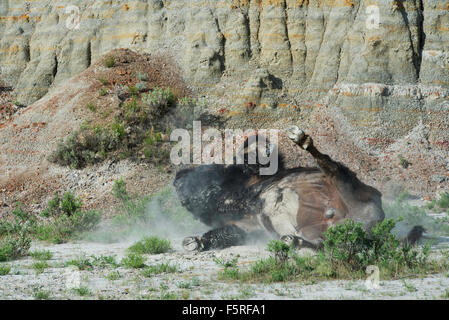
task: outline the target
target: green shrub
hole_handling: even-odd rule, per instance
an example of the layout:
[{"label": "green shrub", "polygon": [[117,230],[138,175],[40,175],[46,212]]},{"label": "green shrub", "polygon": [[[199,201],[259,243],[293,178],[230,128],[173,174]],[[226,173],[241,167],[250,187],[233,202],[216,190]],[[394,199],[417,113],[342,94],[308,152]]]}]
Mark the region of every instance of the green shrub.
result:
[{"label": "green shrub", "polygon": [[146,237],[136,243],[127,249],[131,252],[139,254],[158,254],[167,252],[171,249],[171,245],[169,240],[165,239],[161,239],[158,237],[155,236],[151,237]]},{"label": "green shrub", "polygon": [[299,280],[310,282],[327,279],[358,279],[366,277],[365,270],[370,265],[378,266],[383,278],[396,278],[406,275],[418,275],[444,271],[449,269],[449,261],[445,258],[441,260],[428,260],[430,246],[426,245],[422,248],[416,247],[401,243],[391,232],[395,225],[395,220],[387,219],[374,227],[368,235],[360,224],[348,219],[344,224],[331,226],[325,234],[324,249],[311,256],[300,256],[291,248],[284,243],[277,241],[271,241],[267,246],[267,250],[273,254],[268,258],[259,260],[253,263],[246,269],[238,269],[236,258],[228,262],[219,258],[214,261],[225,268],[218,275],[220,279],[246,281],[281,282]]},{"label": "green shrub", "polygon": [[123,124],[119,122],[115,122],[111,125],[111,129],[115,137],[121,141],[124,138],[125,134],[125,128]]},{"label": "green shrub", "polygon": [[109,84],[109,83],[106,79],[102,78],[99,79],[99,80],[102,84],[103,85],[105,86]]},{"label": "green shrub", "polygon": [[31,239],[30,234],[34,227],[36,222],[35,217],[29,214],[22,209],[21,203],[17,203],[11,213],[13,218],[12,222],[7,219],[0,221],[0,262],[17,259],[18,258],[27,255],[31,244]]},{"label": "green shrub", "polygon": [[325,234],[326,239],[324,242],[324,252],[333,264],[342,264],[350,270],[354,271],[365,270],[367,266],[372,265],[384,266],[386,268],[392,266],[396,266],[413,268],[417,266],[422,266],[427,262],[428,254],[427,249],[421,251],[406,244],[402,244],[391,232],[395,226],[396,221],[392,219],[385,219],[374,227],[370,235],[365,232],[361,223],[356,223],[352,220],[348,220],[343,224],[330,227]]},{"label": "green shrub", "polygon": [[4,237],[0,239],[0,262],[2,262],[16,259],[23,256],[27,255],[31,245],[31,238],[24,232],[17,236],[9,235]]},{"label": "green shrub", "polygon": [[70,216],[64,215],[53,217],[46,221],[36,226],[36,238],[40,240],[53,242],[54,243],[62,243],[74,238],[78,238],[84,232],[93,230],[97,226],[101,219],[101,212],[91,210],[89,211],[78,211]]},{"label": "green shrub", "polygon": [[288,255],[290,248],[287,244],[281,241],[277,240],[271,240],[267,245],[267,251],[274,253],[275,259],[281,263],[285,263],[288,257]]},{"label": "green shrub", "polygon": [[77,212],[82,208],[82,201],[78,198],[76,198],[71,192],[66,192],[61,199],[57,192],[54,197],[49,201],[48,206],[45,210],[41,212],[41,216],[46,217],[51,217],[64,215],[71,216]]},{"label": "green shrub", "polygon": [[150,108],[150,114],[154,116],[160,117],[168,112],[170,108],[174,106],[176,99],[175,95],[173,93],[170,88],[164,89],[158,87],[154,87],[152,91],[147,94],[144,94],[142,99]]},{"label": "green shrub", "polygon": [[324,242],[324,251],[333,263],[343,263],[352,268],[357,269],[363,267],[364,259],[363,250],[365,250],[367,246],[367,239],[366,234],[361,223],[357,223],[352,220],[348,220],[344,224],[330,227],[325,234],[326,239]]},{"label": "green shrub", "polygon": [[9,274],[10,270],[11,270],[11,266],[10,265],[2,264],[0,266],[0,276],[3,276]]},{"label": "green shrub", "polygon": [[110,56],[107,57],[106,56],[103,62],[104,66],[108,68],[111,68],[115,66],[116,62],[114,57]]},{"label": "green shrub", "polygon": [[121,260],[121,265],[127,268],[134,268],[139,269],[145,267],[145,259],[142,255],[133,253],[129,253],[128,255]]},{"label": "green shrub", "polygon": [[124,179],[119,179],[114,181],[114,185],[112,190],[115,197],[120,200],[122,201],[126,201],[130,199],[130,197],[126,189],[126,183],[122,180]]},{"label": "green shrub", "polygon": [[83,128],[69,136],[65,141],[60,141],[57,146],[48,159],[51,162],[56,163],[62,166],[68,166],[72,168],[79,169],[83,168],[88,165],[94,164],[104,159],[106,154],[111,151],[118,149],[121,144],[121,138],[123,138],[124,130],[120,124],[114,124],[111,129],[96,128],[92,130],[88,128]]}]

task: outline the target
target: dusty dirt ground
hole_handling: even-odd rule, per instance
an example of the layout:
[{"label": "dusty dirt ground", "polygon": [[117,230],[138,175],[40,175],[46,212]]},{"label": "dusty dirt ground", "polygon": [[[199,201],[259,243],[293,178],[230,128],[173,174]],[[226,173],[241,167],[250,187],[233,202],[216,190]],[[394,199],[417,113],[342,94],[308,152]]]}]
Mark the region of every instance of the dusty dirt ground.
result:
[{"label": "dusty dirt ground", "polygon": [[[31,250],[50,250],[53,254],[52,259],[48,261],[49,267],[39,274],[32,268],[34,260],[30,257],[8,263],[12,267],[9,275],[0,276],[0,299],[35,299],[37,291],[46,292],[49,299],[111,299],[118,300],[151,299],[328,299],[448,299],[447,292],[449,285],[449,274],[434,274],[423,278],[386,281],[380,279],[379,288],[370,290],[365,284],[366,279],[342,281],[329,281],[303,284],[298,282],[243,284],[236,282],[225,282],[217,279],[218,272],[223,269],[214,262],[215,257],[229,260],[239,255],[238,266],[243,269],[251,262],[269,256],[262,244],[231,247],[226,249],[197,253],[186,252],[181,247],[181,239],[172,239],[173,250],[169,253],[152,255],[145,255],[147,265],[153,265],[163,262],[178,266],[178,272],[155,275],[148,277],[143,277],[141,269],[129,269],[121,267],[94,267],[90,270],[81,270],[65,265],[68,261],[82,257],[116,256],[117,263],[124,257],[131,242],[108,244],[85,242],[79,242],[56,245],[50,245],[43,243],[34,243]],[[106,277],[116,270],[119,275],[118,279],[112,280]],[[86,295],[80,295],[74,288],[88,288]],[[438,255],[441,248],[433,250],[432,256]],[[302,249],[299,254],[311,254],[307,249]]]}]

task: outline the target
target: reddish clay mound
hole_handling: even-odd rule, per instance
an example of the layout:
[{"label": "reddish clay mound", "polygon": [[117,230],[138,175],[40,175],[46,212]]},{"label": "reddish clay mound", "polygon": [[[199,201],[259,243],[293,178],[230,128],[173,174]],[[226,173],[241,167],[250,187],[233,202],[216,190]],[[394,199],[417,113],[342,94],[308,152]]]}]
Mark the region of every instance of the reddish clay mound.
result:
[{"label": "reddish clay mound", "polygon": [[[1,104],[1,115],[10,114],[9,119],[0,126],[0,142],[2,146],[0,157],[0,215],[10,211],[16,201],[22,202],[24,209],[39,212],[47,201],[56,192],[64,192],[69,190],[82,197],[87,207],[98,206],[100,210],[115,206],[111,196],[111,189],[115,179],[131,177],[128,183],[131,192],[150,193],[165,185],[170,174],[161,172],[150,164],[139,164],[128,161],[110,161],[80,170],[74,170],[49,163],[47,159],[56,147],[57,143],[87,123],[93,125],[109,125],[119,112],[121,103],[127,101],[131,97],[119,97],[118,87],[125,91],[139,82],[144,82],[148,91],[155,87],[169,88],[179,97],[190,96],[190,92],[182,77],[179,69],[168,55],[159,55],[139,54],[127,49],[118,49],[110,52],[90,66],[87,70],[54,88],[43,98],[12,116],[9,110],[11,104]],[[114,65],[106,66],[105,57],[113,57]],[[137,78],[138,73],[147,75],[144,80]]]}]

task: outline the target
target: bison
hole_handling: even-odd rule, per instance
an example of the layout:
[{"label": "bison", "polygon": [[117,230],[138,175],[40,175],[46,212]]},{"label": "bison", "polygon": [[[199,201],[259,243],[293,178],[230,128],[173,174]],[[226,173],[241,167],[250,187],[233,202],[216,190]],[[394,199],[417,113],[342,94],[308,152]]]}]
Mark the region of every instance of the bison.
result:
[{"label": "bison", "polygon": [[301,148],[311,154],[317,161],[319,168],[298,167],[291,169],[285,169],[280,155],[278,172],[271,176],[260,176],[258,165],[243,164],[223,165],[213,164],[180,170],[176,175],[174,185],[182,205],[212,230],[200,236],[187,237],[183,241],[183,247],[189,251],[202,251],[227,247],[241,244],[253,234],[266,233],[298,247],[321,248],[324,240],[324,232],[331,226],[342,223],[348,218],[361,223],[367,231],[384,219],[381,199],[382,195],[378,190],[360,181],[354,173],[341,163],[334,161],[328,156],[320,152],[314,145],[311,137],[294,125],[286,131],[288,137]]}]

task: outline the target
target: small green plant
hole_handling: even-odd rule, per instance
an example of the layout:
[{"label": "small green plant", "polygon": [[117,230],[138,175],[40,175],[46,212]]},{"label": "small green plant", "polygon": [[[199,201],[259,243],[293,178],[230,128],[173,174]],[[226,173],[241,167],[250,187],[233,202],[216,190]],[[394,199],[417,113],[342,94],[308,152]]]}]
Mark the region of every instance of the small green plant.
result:
[{"label": "small green plant", "polygon": [[194,277],[188,281],[181,281],[177,283],[177,287],[183,289],[190,289],[194,287],[198,287],[202,284],[200,284],[200,280],[198,277]]},{"label": "small green plant", "polygon": [[26,230],[21,230],[20,234],[16,236],[12,235],[7,235],[0,239],[0,262],[2,262],[16,259],[23,256],[26,256],[31,245],[31,239],[28,235]]},{"label": "small green plant", "polygon": [[121,123],[116,121],[111,126],[112,133],[113,133],[116,138],[121,141],[124,138],[125,134],[125,129],[124,124]]},{"label": "small green plant", "polygon": [[140,82],[138,83],[137,83],[135,87],[138,92],[142,92],[146,90],[147,88],[146,84],[144,82]]},{"label": "small green plant", "polygon": [[407,290],[409,292],[414,292],[418,291],[417,288],[410,283],[405,281],[404,279],[403,282],[402,282],[404,286]]},{"label": "small green plant", "polygon": [[136,74],[136,78],[140,81],[147,81],[147,75],[148,74],[139,72]]},{"label": "small green plant", "polygon": [[41,212],[41,216],[45,217],[58,216],[64,215],[71,216],[77,212],[82,208],[82,203],[80,199],[75,197],[72,193],[66,192],[61,199],[57,192],[55,195],[48,203],[47,209]]},{"label": "small green plant", "polygon": [[103,85],[105,86],[109,84],[109,82],[104,78],[100,78],[99,80],[102,84]]},{"label": "small green plant", "polygon": [[126,201],[130,200],[130,197],[126,189],[126,184],[122,178],[121,179],[115,180],[114,183],[112,191],[115,197],[120,200],[122,201]]},{"label": "small green plant", "polygon": [[77,288],[74,288],[72,289],[74,292],[80,296],[88,296],[92,295],[92,294],[89,288],[85,287],[81,287]]},{"label": "small green plant", "polygon": [[72,134],[64,141],[60,141],[55,149],[48,158],[49,161],[64,166],[68,166],[72,168],[79,169],[83,168],[88,165],[94,164],[104,160],[107,153],[118,149],[121,144],[121,139],[118,138],[123,136],[122,132],[117,133],[108,128],[95,128],[85,127]]},{"label": "small green plant", "polygon": [[30,256],[35,260],[45,261],[48,260],[52,259],[53,255],[49,250],[39,250],[41,251],[36,251],[30,252]]},{"label": "small green plant", "polygon": [[350,268],[357,269],[363,268],[364,264],[363,257],[360,253],[364,252],[367,245],[367,239],[366,234],[361,223],[357,223],[352,220],[348,220],[344,224],[330,227],[326,233],[326,239],[324,243],[324,251],[334,265],[338,263],[343,263]]},{"label": "small green plant", "polygon": [[103,61],[103,65],[108,68],[111,68],[115,66],[116,62],[114,57],[112,56],[107,56],[109,57],[105,57],[105,59]]},{"label": "small green plant", "polygon": [[96,108],[95,104],[91,102],[87,104],[87,108],[92,112],[96,112],[97,109]]},{"label": "small green plant", "polygon": [[106,274],[106,279],[111,280],[109,281],[114,281],[120,279],[120,277],[121,277],[119,272],[117,271],[111,271],[107,276]]},{"label": "small green plant", "polygon": [[448,209],[449,207],[449,192],[444,192],[446,193],[442,193],[440,198],[436,203],[440,208],[444,209]]},{"label": "small green plant", "polygon": [[177,287],[183,289],[190,289],[192,286],[190,282],[188,281],[182,281],[177,283]]},{"label": "small green plant", "polygon": [[135,253],[140,254],[155,254],[166,253],[171,249],[171,245],[169,240],[160,238],[155,236],[151,237],[146,237],[132,245],[128,250]]},{"label": "small green plant", "polygon": [[171,88],[163,89],[158,87],[154,87],[152,91],[147,94],[143,95],[142,99],[150,108],[150,112],[153,116],[157,116],[159,117],[167,113],[170,108],[173,107],[176,101],[176,97],[170,89]]},{"label": "small green plant", "polygon": [[71,239],[80,237],[84,232],[92,230],[97,226],[101,219],[101,214],[100,212],[89,210],[91,211],[76,211],[71,215],[63,214],[59,216],[52,216],[46,221],[36,226],[34,232],[37,239],[44,241],[49,241],[53,243],[63,243]]},{"label": "small green plant", "polygon": [[42,290],[34,290],[33,297],[37,300],[46,300],[50,299],[50,291]]},{"label": "small green plant", "polygon": [[215,258],[214,261],[217,265],[224,267],[223,272],[222,270],[219,274],[219,278],[226,279],[238,279],[239,275],[239,269],[237,265],[239,257],[240,257],[238,254],[237,256],[230,260],[225,260],[221,258]]},{"label": "small green plant", "polygon": [[405,169],[407,169],[410,164],[410,162],[408,162],[405,158],[404,159],[402,155],[399,155],[398,158],[400,162],[401,167]]},{"label": "small green plant", "polygon": [[271,240],[267,245],[267,251],[274,253],[274,255],[275,259],[281,263],[285,263],[287,261],[290,248],[287,244],[281,241],[277,240]]},{"label": "small green plant", "polygon": [[433,200],[431,201],[425,205],[425,209],[426,208],[431,210],[435,208],[436,204],[436,200]]},{"label": "small green plant", "polygon": [[75,266],[80,270],[89,270],[93,269],[93,265],[89,258],[84,256],[82,256],[75,259],[69,260],[71,261],[66,262],[65,266]]},{"label": "small green plant", "polygon": [[29,214],[22,209],[21,203],[17,203],[11,213],[13,220],[8,220],[0,221],[0,262],[16,259],[23,256],[26,256],[31,245],[31,239],[30,235],[36,223],[36,220],[34,216]]},{"label": "small green plant", "polygon": [[143,275],[146,277],[150,277],[156,274],[167,273],[173,273],[178,272],[178,267],[175,265],[171,265],[167,263],[161,263],[159,264],[147,266],[142,272],[142,276]]},{"label": "small green plant", "polygon": [[106,256],[102,255],[97,257],[97,256],[92,255],[91,257],[92,259],[92,263],[91,261],[92,266],[104,268],[110,266],[111,266],[115,268],[119,266],[119,263],[117,263],[116,258],[115,256]]},{"label": "small green plant", "polygon": [[442,293],[440,297],[443,299],[449,299],[449,289],[446,289],[444,293]]},{"label": "small green plant", "polygon": [[98,91],[99,96],[105,96],[107,95],[107,91],[103,86],[99,91],[99,93]]},{"label": "small green plant", "polygon": [[127,268],[133,268],[138,269],[143,268],[147,265],[145,265],[145,260],[146,260],[142,255],[133,253],[129,253],[128,255],[121,260],[121,265]]},{"label": "small green plant", "polygon": [[32,264],[32,268],[34,269],[37,274],[43,273],[45,269],[49,267],[48,263],[45,261],[39,261]]},{"label": "small green plant", "polygon": [[0,276],[3,276],[9,274],[10,270],[11,270],[11,266],[10,265],[2,264],[0,266]]},{"label": "small green plant", "polygon": [[128,90],[129,94],[131,94],[133,96],[137,96],[138,92],[138,88],[137,90],[136,86],[128,86]]},{"label": "small green plant", "polygon": [[391,232],[395,226],[396,222],[394,219],[385,219],[373,228],[370,237],[364,230],[361,223],[357,223],[352,220],[348,220],[343,224],[330,227],[326,233],[326,239],[324,242],[324,252],[334,266],[342,264],[351,271],[364,270],[369,265],[377,265],[386,268],[393,266],[397,269],[404,266],[409,268],[413,268],[417,266],[424,266],[428,258],[429,250],[425,249],[421,251],[406,244],[402,244]]}]

